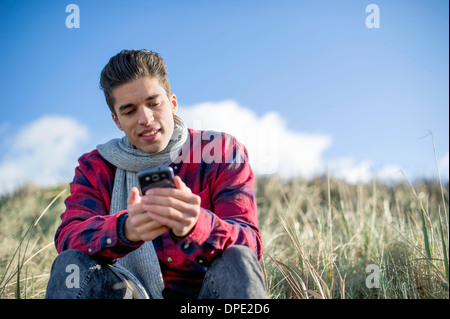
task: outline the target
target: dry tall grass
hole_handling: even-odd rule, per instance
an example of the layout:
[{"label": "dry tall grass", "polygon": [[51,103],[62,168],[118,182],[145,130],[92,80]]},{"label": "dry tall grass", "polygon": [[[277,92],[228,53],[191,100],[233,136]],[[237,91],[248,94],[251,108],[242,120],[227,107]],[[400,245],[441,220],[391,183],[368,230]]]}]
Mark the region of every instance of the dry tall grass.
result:
[{"label": "dry tall grass", "polygon": [[[270,298],[448,298],[449,271],[448,266],[448,209],[449,194],[448,183],[442,190],[437,182],[416,182],[412,187],[406,183],[390,186],[375,182],[368,185],[352,185],[342,181],[319,178],[309,181],[298,179],[284,182],[277,178],[258,178],[256,188],[260,224],[265,252],[262,262]],[[27,186],[10,196],[0,198],[0,298],[43,298],[52,262],[56,255],[52,238],[59,223],[59,215],[64,209],[63,199],[68,195],[68,186],[49,189]],[[380,271],[379,288],[368,288],[366,267],[371,264],[376,265]]]},{"label": "dry tall grass", "polygon": [[27,185],[11,196],[0,198],[0,298],[44,298],[52,262],[57,255],[54,245],[54,234],[60,222],[59,216],[65,207],[63,201],[68,192],[68,187],[44,189],[31,185]]},{"label": "dry tall grass", "polygon": [[[448,210],[448,185],[443,189],[444,201],[442,201],[441,190],[437,183],[429,182],[417,183],[412,189],[407,183],[389,186],[374,182],[369,185],[352,185],[341,181],[318,178],[311,181],[296,180],[284,183],[277,179],[258,180],[259,215],[266,254],[263,260],[270,297],[277,298],[448,298]],[[379,288],[368,288],[365,281],[372,271],[366,272],[367,266],[372,264],[380,270]]]}]

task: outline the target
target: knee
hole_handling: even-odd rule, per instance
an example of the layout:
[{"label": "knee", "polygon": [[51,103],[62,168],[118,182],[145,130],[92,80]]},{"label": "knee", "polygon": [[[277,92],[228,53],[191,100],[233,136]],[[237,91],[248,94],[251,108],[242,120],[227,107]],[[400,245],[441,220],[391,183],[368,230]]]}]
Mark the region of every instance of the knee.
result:
[{"label": "knee", "polygon": [[237,274],[243,274],[247,272],[259,272],[261,269],[259,262],[255,254],[251,249],[246,246],[240,245],[236,245],[230,247],[222,252],[219,258],[213,262],[212,267],[216,266],[216,267],[220,268],[224,267],[224,271],[229,271],[233,268]]},{"label": "knee", "polygon": [[239,299],[254,298],[266,298],[266,292],[263,272],[255,253],[249,248],[245,246],[237,245],[228,248],[213,262],[205,277],[205,281],[204,286],[209,289],[210,294],[201,294],[202,298],[235,298]]},{"label": "knee", "polygon": [[255,254],[249,247],[242,245],[236,245],[230,247],[223,252],[221,258],[224,259],[230,260],[230,262],[234,262],[241,263],[239,262],[248,263],[255,263],[255,262],[259,264],[258,260]]},{"label": "knee", "polygon": [[85,253],[77,249],[70,249],[62,252],[56,257],[53,263],[51,271],[52,273],[61,272],[66,272],[67,267],[70,265],[75,265],[79,267],[84,267],[86,264],[89,268],[91,263],[95,263],[91,257]]},{"label": "knee", "polygon": [[69,249],[61,252],[57,257],[57,259],[63,259],[68,258],[76,260],[83,260],[87,258],[91,258],[91,257],[82,251],[77,249]]},{"label": "knee", "polygon": [[[91,266],[92,260],[89,255],[86,254],[79,250],[72,249],[64,251],[56,257],[52,265],[50,276],[47,286],[46,299],[70,299],[75,297],[79,291],[80,272]],[[71,282],[72,278],[74,280],[74,284],[72,287]],[[77,289],[70,289],[72,288],[79,288]]]},{"label": "knee", "polygon": [[91,259],[91,257],[82,251],[77,249],[71,249],[63,251],[56,257],[55,261],[71,260],[74,261],[83,262],[89,259]]}]

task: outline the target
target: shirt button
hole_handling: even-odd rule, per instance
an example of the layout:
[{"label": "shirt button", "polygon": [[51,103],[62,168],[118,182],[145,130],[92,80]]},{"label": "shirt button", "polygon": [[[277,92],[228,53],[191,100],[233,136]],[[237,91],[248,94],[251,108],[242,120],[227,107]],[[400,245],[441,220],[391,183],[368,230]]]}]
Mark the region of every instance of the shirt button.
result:
[{"label": "shirt button", "polygon": [[111,238],[107,238],[106,241],[107,244],[111,244],[112,242]]},{"label": "shirt button", "polygon": [[185,243],[187,244],[184,244],[183,248],[186,249],[188,249],[190,245],[188,244],[190,243]]},{"label": "shirt button", "polygon": [[202,263],[203,265],[204,261],[203,259],[199,259],[198,261],[201,265]]},{"label": "shirt button", "polygon": [[172,257],[168,257],[167,261],[170,263],[171,261],[172,263]]},{"label": "shirt button", "polygon": [[88,248],[88,252],[91,253],[92,251],[92,249],[90,248]]}]

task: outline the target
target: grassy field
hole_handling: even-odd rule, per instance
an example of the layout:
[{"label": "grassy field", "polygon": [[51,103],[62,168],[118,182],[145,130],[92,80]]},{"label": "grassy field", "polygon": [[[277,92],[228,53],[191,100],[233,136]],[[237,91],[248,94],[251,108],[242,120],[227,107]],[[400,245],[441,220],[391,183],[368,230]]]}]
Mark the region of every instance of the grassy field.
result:
[{"label": "grassy field", "polygon": [[[412,185],[406,182],[389,186],[375,181],[369,184],[354,185],[325,177],[312,180],[300,180],[282,181],[277,178],[258,179],[256,189],[260,225],[265,253],[262,261],[268,292],[270,298],[344,298],[348,299],[363,298],[449,298],[448,226],[449,186],[430,181],[417,182]],[[0,198],[0,298],[44,298],[52,262],[56,256],[53,240],[55,231],[60,222],[59,216],[64,210],[64,200],[68,193],[68,186],[46,189],[28,185],[10,196]]]}]

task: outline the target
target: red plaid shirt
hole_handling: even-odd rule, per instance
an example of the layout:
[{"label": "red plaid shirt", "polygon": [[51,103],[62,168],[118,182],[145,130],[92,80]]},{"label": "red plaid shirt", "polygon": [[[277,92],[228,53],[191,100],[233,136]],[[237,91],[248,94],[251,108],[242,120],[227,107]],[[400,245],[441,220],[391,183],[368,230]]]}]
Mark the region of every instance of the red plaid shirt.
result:
[{"label": "red plaid shirt", "polygon": [[[222,150],[213,156],[217,161],[210,163],[200,160],[202,152],[211,152],[211,146],[201,131],[189,130],[189,143],[185,143],[182,153],[187,154],[183,162],[170,164],[175,174],[179,176],[192,191],[201,197],[201,210],[197,223],[188,236],[179,239],[168,232],[153,240],[154,245],[161,267],[166,288],[183,293],[198,293],[208,266],[217,255],[232,245],[245,245],[252,249],[260,261],[262,256],[262,245],[258,225],[256,204],[254,190],[254,175],[249,165],[247,150],[232,136],[222,133],[221,138]],[[55,235],[55,242],[58,253],[68,249],[78,249],[105,262],[112,263],[141,246],[144,242],[136,243],[126,240],[123,234],[123,227],[127,214],[126,209],[114,215],[109,214],[113,186],[116,167],[102,158],[97,149],[80,157],[73,181],[70,185],[70,195],[65,202],[67,210],[61,215],[62,222]]]}]

